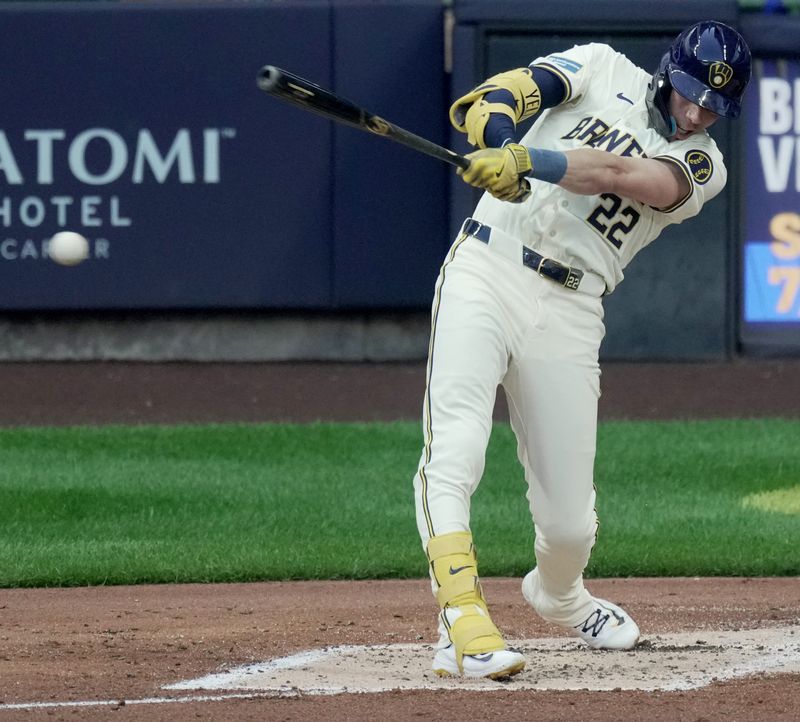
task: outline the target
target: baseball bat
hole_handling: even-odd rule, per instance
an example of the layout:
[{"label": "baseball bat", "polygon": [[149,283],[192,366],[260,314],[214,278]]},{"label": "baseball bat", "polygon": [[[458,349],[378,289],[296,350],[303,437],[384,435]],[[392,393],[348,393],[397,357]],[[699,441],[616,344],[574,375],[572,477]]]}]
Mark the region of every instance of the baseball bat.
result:
[{"label": "baseball bat", "polygon": [[469,167],[469,162],[464,156],[408,131],[368,111],[352,102],[301,77],[272,65],[266,65],[259,72],[257,79],[258,87],[265,92],[289,103],[337,122],[387,138],[412,149],[463,169]]}]

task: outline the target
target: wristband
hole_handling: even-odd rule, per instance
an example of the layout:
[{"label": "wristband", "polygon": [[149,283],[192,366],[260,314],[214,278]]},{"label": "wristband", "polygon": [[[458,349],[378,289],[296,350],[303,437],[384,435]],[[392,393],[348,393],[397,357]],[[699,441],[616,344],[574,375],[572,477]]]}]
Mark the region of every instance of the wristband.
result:
[{"label": "wristband", "polygon": [[526,175],[536,179],[551,183],[556,184],[562,179],[566,172],[567,168],[567,159],[564,152],[532,148],[528,148],[528,152],[532,163],[532,171]]}]

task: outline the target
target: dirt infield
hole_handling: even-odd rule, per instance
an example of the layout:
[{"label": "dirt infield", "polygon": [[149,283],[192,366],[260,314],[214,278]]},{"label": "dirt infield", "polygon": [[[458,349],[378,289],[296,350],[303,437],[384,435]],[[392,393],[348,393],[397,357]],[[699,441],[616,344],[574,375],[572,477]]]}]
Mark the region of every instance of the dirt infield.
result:
[{"label": "dirt infield", "polygon": [[[371,421],[420,418],[425,372],[424,364],[267,363],[48,363],[0,363],[0,426],[123,423],[179,423],[341,420]],[[710,363],[606,364],[603,368],[600,419],[632,419],[800,416],[800,359],[753,362]],[[500,393],[497,406],[497,417],[505,417],[505,403]]]},{"label": "dirt infield", "polygon": [[[557,670],[555,654],[538,650],[537,641],[570,645],[560,629],[543,624],[523,603],[518,580],[487,579],[484,584],[496,621],[510,639],[527,641],[529,666],[516,682],[473,690],[406,672],[406,678],[419,689],[363,693],[356,684],[348,692],[321,694],[298,685],[292,654],[380,645],[420,645],[421,654],[434,638],[434,604],[427,581],[330,582],[120,587],[0,591],[0,719],[308,720],[413,719],[594,720],[800,720],[800,672],[773,674],[788,659],[789,669],[800,661],[800,580],[794,579],[635,579],[591,581],[590,590],[625,606],[641,625],[644,643],[632,653],[590,652]],[[46,364],[0,364],[0,425],[239,421],[417,418],[424,381],[423,365],[271,364]],[[601,418],[705,418],[729,415],[800,417],[800,360],[755,363],[611,365],[604,370]],[[718,635],[751,635],[764,630],[786,634],[785,642],[758,644],[748,665],[732,662],[710,676],[704,666],[721,648],[708,641]],[[212,688],[192,681],[245,664],[278,668],[282,689]],[[636,663],[677,671],[683,681],[668,688],[628,687],[626,671]],[[569,687],[530,689],[547,676],[572,680]],[[376,668],[368,681],[378,683],[386,670]],[[691,633],[679,644],[672,641],[671,633]],[[501,400],[496,416],[505,416]],[[180,690],[164,686],[186,683]]]}]

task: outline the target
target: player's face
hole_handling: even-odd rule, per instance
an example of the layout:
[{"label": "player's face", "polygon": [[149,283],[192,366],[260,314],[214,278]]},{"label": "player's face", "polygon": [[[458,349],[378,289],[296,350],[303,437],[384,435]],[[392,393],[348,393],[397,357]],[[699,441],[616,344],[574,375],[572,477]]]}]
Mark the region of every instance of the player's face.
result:
[{"label": "player's face", "polygon": [[704,130],[712,125],[719,119],[719,115],[688,100],[679,94],[673,89],[670,98],[670,112],[676,123],[677,130],[670,140],[684,140],[694,133]]}]

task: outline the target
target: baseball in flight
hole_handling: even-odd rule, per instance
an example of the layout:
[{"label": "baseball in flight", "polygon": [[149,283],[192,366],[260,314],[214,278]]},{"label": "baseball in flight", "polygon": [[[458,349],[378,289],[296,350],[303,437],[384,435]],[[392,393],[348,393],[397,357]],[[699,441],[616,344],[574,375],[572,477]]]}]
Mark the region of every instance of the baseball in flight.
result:
[{"label": "baseball in flight", "polygon": [[89,252],[89,244],[86,238],[77,232],[71,231],[62,231],[53,235],[48,244],[48,254],[53,260],[61,265],[70,266],[75,265],[88,258]]}]

